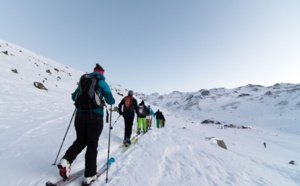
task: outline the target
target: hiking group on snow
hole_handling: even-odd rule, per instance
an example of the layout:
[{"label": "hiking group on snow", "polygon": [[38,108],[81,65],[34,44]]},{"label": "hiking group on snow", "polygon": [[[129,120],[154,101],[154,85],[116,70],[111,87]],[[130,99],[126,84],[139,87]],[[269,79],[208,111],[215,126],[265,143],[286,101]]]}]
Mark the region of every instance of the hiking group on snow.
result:
[{"label": "hiking group on snow", "polygon": [[[73,115],[76,113],[74,125],[75,125],[76,134],[76,138],[72,145],[67,150],[57,166],[58,167],[60,176],[65,180],[69,179],[71,171],[71,165],[81,151],[86,147],[85,158],[85,163],[84,178],[81,185],[91,185],[96,180],[99,175],[97,173],[97,156],[98,152],[97,150],[99,138],[103,129],[103,119],[105,102],[111,106],[116,103],[108,84],[106,83],[104,75],[104,70],[98,63],[92,73],[82,75],[75,91],[72,95],[72,99],[75,103],[76,108]],[[156,118],[156,127],[159,128],[164,127],[165,123],[165,117],[161,111],[154,112],[150,106],[151,105],[146,106],[143,100],[138,104],[136,99],[133,96],[133,91],[129,90],[127,95],[121,101],[118,106],[118,113],[124,117],[124,139],[123,144],[126,148],[131,145],[131,137],[135,114],[137,114],[137,135],[146,133],[149,130],[151,130],[153,118]],[[110,125],[110,131],[112,128]]]}]

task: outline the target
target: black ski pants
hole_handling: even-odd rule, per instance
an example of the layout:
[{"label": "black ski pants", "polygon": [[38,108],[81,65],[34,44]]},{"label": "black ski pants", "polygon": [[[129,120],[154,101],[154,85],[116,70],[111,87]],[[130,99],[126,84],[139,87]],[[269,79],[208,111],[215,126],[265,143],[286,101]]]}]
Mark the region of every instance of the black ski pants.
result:
[{"label": "black ski pants", "polygon": [[124,135],[124,139],[127,138],[131,138],[132,130],[133,123],[134,117],[125,117],[124,115],[125,130]]},{"label": "black ski pants", "polygon": [[78,154],[86,147],[85,162],[85,170],[84,177],[90,177],[95,175],[97,171],[97,153],[98,141],[103,128],[103,116],[95,113],[85,112],[81,112],[76,114],[75,121],[75,127],[77,138],[69,148],[63,158],[67,159],[71,164],[75,160]]}]

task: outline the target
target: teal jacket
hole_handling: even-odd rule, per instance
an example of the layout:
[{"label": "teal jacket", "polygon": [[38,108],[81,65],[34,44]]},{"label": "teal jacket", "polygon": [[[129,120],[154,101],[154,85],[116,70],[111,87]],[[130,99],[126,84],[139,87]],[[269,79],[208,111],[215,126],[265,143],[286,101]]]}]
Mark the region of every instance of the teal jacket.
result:
[{"label": "teal jacket", "polygon": [[154,117],[155,117],[155,113],[154,112],[150,106],[149,104],[148,107],[147,107],[149,111],[149,116],[150,114]]},{"label": "teal jacket", "polygon": [[[100,88],[100,96],[99,94],[100,99],[104,98],[107,104],[112,105],[115,103],[115,100],[112,94],[111,90],[109,86],[105,81],[105,77],[101,74],[97,72],[92,72],[91,75],[96,75],[96,77],[100,79],[98,83],[98,85]],[[92,109],[92,112],[94,112],[98,114],[103,115],[103,109],[101,108],[95,108],[97,109]],[[73,94],[72,92],[72,100],[75,101],[77,93],[79,89],[79,87],[78,86]],[[83,110],[77,109],[77,112],[81,112],[90,111],[88,110]]]}]

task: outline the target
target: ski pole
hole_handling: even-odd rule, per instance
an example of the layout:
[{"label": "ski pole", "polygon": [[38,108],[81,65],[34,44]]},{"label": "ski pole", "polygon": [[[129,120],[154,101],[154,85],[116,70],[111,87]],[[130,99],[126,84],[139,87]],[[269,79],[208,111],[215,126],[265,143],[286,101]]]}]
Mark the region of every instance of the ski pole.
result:
[{"label": "ski pole", "polygon": [[109,113],[107,108],[106,110],[106,123],[110,122],[109,121]]},{"label": "ski pole", "polygon": [[71,118],[69,125],[65,134],[61,145],[55,160],[53,164],[51,165],[56,165],[56,162],[59,155],[64,142],[69,129],[74,116],[76,112],[76,107]]},{"label": "ski pole", "polygon": [[120,114],[114,123],[111,127],[112,130],[113,128],[113,127],[116,123],[120,117],[121,116]]},{"label": "ski pole", "polygon": [[108,163],[109,159],[110,147],[110,141],[112,126],[111,127],[112,113],[112,106],[111,104],[110,117],[110,122],[109,133],[108,148],[107,164],[106,175],[106,184],[108,181],[108,165],[109,161]]}]

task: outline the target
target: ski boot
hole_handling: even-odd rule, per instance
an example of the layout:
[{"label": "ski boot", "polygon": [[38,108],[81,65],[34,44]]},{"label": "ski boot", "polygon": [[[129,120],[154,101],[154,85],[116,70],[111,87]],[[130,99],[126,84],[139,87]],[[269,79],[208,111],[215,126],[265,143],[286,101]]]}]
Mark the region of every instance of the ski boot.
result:
[{"label": "ski boot", "polygon": [[97,177],[97,175],[95,175],[91,177],[84,177],[83,181],[82,182],[82,186],[88,186],[92,184],[92,183],[96,181]]},{"label": "ski boot", "polygon": [[60,176],[64,178],[64,179],[68,179],[70,175],[71,167],[70,162],[69,164],[68,160],[64,159],[61,159],[60,163],[56,166],[58,167]]}]

